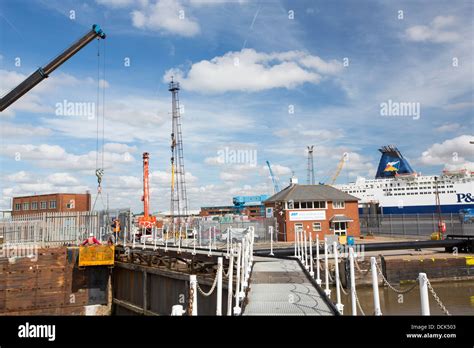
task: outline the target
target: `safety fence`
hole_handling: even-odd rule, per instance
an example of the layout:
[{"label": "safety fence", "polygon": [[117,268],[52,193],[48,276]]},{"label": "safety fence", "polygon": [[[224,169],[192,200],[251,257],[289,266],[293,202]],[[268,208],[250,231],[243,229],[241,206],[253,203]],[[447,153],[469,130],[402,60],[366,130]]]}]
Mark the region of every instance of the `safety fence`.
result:
[{"label": "safety fence", "polygon": [[[228,295],[227,302],[227,316],[242,314],[242,306],[244,301],[253,263],[253,250],[255,238],[255,231],[253,227],[249,225],[248,233],[244,233],[240,241],[235,243],[229,238],[226,256],[229,260],[229,265],[227,271],[224,271],[223,262],[223,257],[219,257],[215,277],[212,285],[209,291],[205,292],[200,286],[196,274],[191,274],[189,280],[189,292],[187,308],[186,311],[182,305],[173,305],[171,315],[178,316],[185,314],[192,316],[198,315],[198,311],[197,292],[206,297],[217,291],[217,297],[216,315],[222,316],[222,286],[225,277],[228,282],[228,286],[227,291]],[[234,278],[234,271],[236,275]]]},{"label": "safety fence", "polygon": [[44,246],[70,244],[77,244],[88,237],[91,233],[101,241],[106,241],[111,232],[110,224],[113,216],[122,222],[122,226],[126,229],[130,226],[129,222],[130,210],[122,209],[124,210],[102,211],[72,212],[54,212],[34,214],[10,216],[0,220],[0,235],[3,239],[3,243],[14,244],[36,244]]},{"label": "safety fence", "polygon": [[[359,217],[361,232],[365,234],[370,233],[377,235],[428,236],[438,231],[439,216],[435,213],[430,214],[395,214],[373,215],[360,215]],[[446,234],[467,235],[474,235],[474,223],[464,218],[462,214],[457,214],[451,213],[449,214],[442,214],[441,217],[446,226]]]},{"label": "safety fence", "polygon": [[[326,238],[324,240],[324,253],[325,293],[330,299],[331,295],[330,283],[335,284],[336,296],[336,308],[342,315],[344,307],[341,301],[341,293],[351,297],[351,309],[352,315],[357,315],[358,311],[363,315],[366,315],[358,299],[355,280],[355,270],[365,275],[370,271],[372,276],[372,283],[374,307],[374,315],[382,315],[380,303],[378,276],[381,276],[383,283],[392,291],[398,294],[405,294],[413,290],[419,285],[420,291],[421,315],[430,315],[429,294],[431,294],[437,304],[445,315],[450,315],[450,314],[430,283],[426,273],[419,273],[418,277],[413,281],[413,285],[405,289],[399,289],[388,282],[381,269],[377,264],[375,257],[371,257],[371,268],[365,270],[361,269],[356,260],[357,254],[351,246],[348,249],[348,253],[350,273],[350,293],[346,292],[343,288],[339,270],[339,250],[340,246],[336,241],[330,246]],[[320,286],[322,282],[320,272],[323,269],[321,265],[322,261],[319,254],[320,245],[318,235],[315,242],[316,255],[316,262],[313,258],[313,242],[310,232],[307,236],[306,231],[296,231],[294,247],[295,251],[294,257],[298,257],[314,279],[315,274],[313,269],[315,261],[316,263],[316,277],[315,281]],[[334,277],[331,276],[329,269],[329,259],[331,256],[334,261]]]}]

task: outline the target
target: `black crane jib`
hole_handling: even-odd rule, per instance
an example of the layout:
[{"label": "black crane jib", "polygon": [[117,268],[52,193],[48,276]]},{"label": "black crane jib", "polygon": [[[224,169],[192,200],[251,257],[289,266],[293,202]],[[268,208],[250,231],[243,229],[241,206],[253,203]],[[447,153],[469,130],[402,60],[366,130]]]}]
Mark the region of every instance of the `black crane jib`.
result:
[{"label": "black crane jib", "polygon": [[80,50],[94,39],[97,38],[105,39],[106,35],[102,30],[99,25],[94,24],[91,31],[90,31],[78,40],[44,67],[39,68],[27,78],[3,97],[0,100],[0,112],[5,110],[9,106],[29,91],[40,82],[44,79],[48,77],[50,73],[56,69]]}]

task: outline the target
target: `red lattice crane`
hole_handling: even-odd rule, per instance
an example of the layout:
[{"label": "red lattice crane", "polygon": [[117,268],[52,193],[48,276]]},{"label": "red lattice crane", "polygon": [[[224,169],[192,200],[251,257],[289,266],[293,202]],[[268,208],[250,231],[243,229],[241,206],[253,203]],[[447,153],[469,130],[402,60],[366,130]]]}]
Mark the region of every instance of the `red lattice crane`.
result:
[{"label": "red lattice crane", "polygon": [[143,194],[142,199],[144,206],[144,215],[138,219],[138,224],[140,228],[151,228],[156,225],[157,220],[155,216],[150,215],[149,208],[150,199],[149,198],[149,153],[144,151],[143,156]]}]

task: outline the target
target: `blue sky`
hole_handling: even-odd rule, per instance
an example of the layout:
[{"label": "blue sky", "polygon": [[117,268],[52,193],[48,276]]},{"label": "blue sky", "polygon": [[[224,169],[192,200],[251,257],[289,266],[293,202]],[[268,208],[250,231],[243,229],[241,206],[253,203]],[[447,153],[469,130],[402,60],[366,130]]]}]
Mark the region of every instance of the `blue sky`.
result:
[{"label": "blue sky", "polygon": [[[473,152],[468,141],[473,139],[473,5],[471,1],[313,1],[125,0],[55,1],[0,0],[0,94],[4,94],[24,78],[98,23],[109,36],[99,45],[106,70],[100,69],[101,88],[105,89],[105,102],[101,100],[98,107],[105,106],[105,176],[103,185],[113,207],[131,207],[140,211],[141,183],[141,152],[150,152],[152,205],[154,210],[169,210],[171,103],[167,82],[172,74],[181,84],[182,124],[190,206],[195,209],[209,205],[230,204],[233,195],[272,193],[272,187],[265,161],[269,159],[282,187],[286,185],[293,170],[301,182],[306,182],[306,145],[315,145],[316,181],[328,181],[344,152],[350,153],[338,183],[354,180],[358,176],[373,177],[379,158],[377,150],[380,145],[396,144],[416,170],[425,173],[439,173],[442,169],[473,168]],[[26,95],[0,115],[2,141],[0,154],[2,209],[9,208],[11,196],[50,192],[96,190],[96,119],[79,114],[71,116],[57,115],[57,104],[62,102],[95,103],[97,96],[97,42],[92,42]],[[390,101],[397,103],[416,103],[420,108],[420,115],[381,116],[381,104]],[[256,155],[257,161],[224,159],[218,157],[226,150]]]}]

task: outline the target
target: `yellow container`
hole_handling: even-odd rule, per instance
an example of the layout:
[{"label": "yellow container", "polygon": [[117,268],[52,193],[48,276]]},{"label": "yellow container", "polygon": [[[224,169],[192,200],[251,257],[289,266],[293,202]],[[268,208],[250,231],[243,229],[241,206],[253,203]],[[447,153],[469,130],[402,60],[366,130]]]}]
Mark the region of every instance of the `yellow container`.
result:
[{"label": "yellow container", "polygon": [[94,245],[90,246],[79,246],[79,266],[104,266],[102,265],[113,266],[114,264],[114,246],[104,245]]},{"label": "yellow container", "polygon": [[344,245],[347,243],[347,236],[339,236],[339,244]]}]

